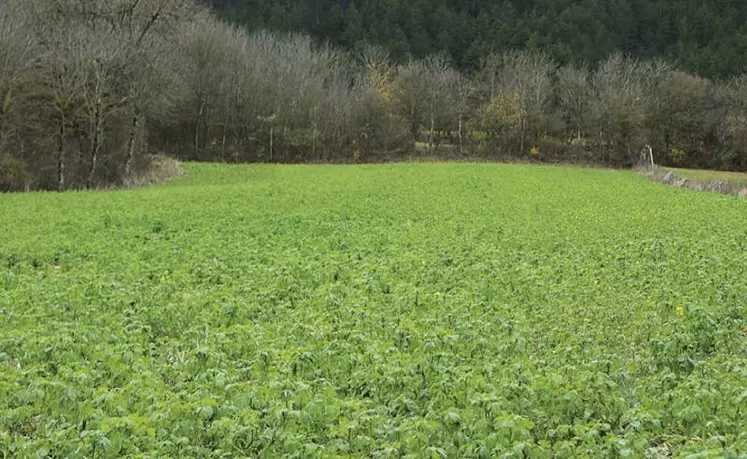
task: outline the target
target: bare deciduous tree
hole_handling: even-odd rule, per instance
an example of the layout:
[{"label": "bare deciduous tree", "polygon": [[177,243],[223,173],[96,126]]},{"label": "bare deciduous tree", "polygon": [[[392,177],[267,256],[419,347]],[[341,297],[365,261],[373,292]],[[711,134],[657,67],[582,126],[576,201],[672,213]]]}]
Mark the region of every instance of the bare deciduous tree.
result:
[{"label": "bare deciduous tree", "polygon": [[396,78],[394,84],[395,89],[394,98],[397,108],[402,117],[407,121],[411,137],[412,146],[418,141],[425,114],[428,110],[429,90],[425,67],[423,63],[419,61],[412,61],[398,69]]},{"label": "bare deciduous tree", "polygon": [[[551,73],[554,65],[546,55],[524,52],[509,52],[499,56],[489,56],[480,75],[484,85],[483,92],[488,98],[486,103],[494,108],[483,113],[491,113],[495,115],[502,111],[508,110],[517,117],[516,133],[518,140],[518,150],[521,155],[526,154],[526,145],[528,137],[537,137],[542,129],[543,119],[547,112],[552,98],[552,86]],[[497,110],[497,105],[503,105],[503,109]],[[507,102],[511,102],[512,107],[505,106]]]},{"label": "bare deciduous tree", "polygon": [[25,94],[21,92],[22,87],[29,84],[29,80],[34,79],[34,70],[38,60],[37,42],[28,29],[28,17],[22,12],[20,3],[13,1],[9,1],[0,7],[0,162],[2,162],[5,151],[5,138],[8,133],[8,119],[13,115],[13,111],[21,104]]},{"label": "bare deciduous tree", "polygon": [[650,102],[646,79],[640,62],[616,54],[602,64],[595,74],[593,83],[594,93],[594,101],[592,107],[593,123],[598,139],[597,147],[602,154],[601,161],[619,164],[634,161],[634,156],[638,151],[637,145],[643,141],[646,115]]},{"label": "bare deciduous tree", "polygon": [[[661,145],[664,155],[681,155],[681,158],[671,158],[681,162],[690,156],[690,162],[695,163],[693,156],[697,156],[703,161],[709,153],[701,148],[705,138],[713,131],[715,118],[711,117],[715,104],[708,103],[714,90],[710,81],[678,71],[673,70],[666,73],[658,84],[650,105],[648,115],[649,128],[657,144]],[[714,165],[701,162],[704,167]]]},{"label": "bare deciduous tree", "polygon": [[448,97],[452,75],[450,72],[450,67],[445,57],[441,55],[431,55],[426,58],[424,62],[424,76],[426,81],[428,110],[428,124],[429,128],[428,137],[428,149],[432,153],[434,145],[434,135],[436,127],[436,117],[447,118],[442,114],[450,109]]},{"label": "bare deciduous tree", "polygon": [[452,77],[449,85],[451,89],[451,93],[453,98],[453,104],[457,119],[457,132],[459,153],[463,153],[465,132],[464,125],[471,108],[471,102],[474,92],[474,88],[473,83],[470,78],[457,72],[452,70]]},{"label": "bare deciduous tree", "polygon": [[588,112],[590,108],[592,100],[592,93],[590,83],[590,75],[587,69],[570,66],[565,66],[558,71],[557,78],[558,83],[557,88],[560,108],[568,124],[574,128],[576,139],[581,140],[583,134],[586,127]]}]

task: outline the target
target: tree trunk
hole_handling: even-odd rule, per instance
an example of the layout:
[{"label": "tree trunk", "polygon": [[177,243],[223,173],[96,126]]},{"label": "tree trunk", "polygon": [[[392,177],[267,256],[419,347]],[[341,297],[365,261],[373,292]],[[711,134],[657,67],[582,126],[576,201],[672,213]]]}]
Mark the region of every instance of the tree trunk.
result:
[{"label": "tree trunk", "polygon": [[[312,153],[311,157],[317,159],[316,154],[316,131],[314,130],[312,130]],[[321,158],[317,158],[320,159],[321,161]]]},{"label": "tree trunk", "polygon": [[[388,120],[388,124],[387,135],[392,132],[393,128],[394,128],[394,124],[391,116],[387,116]],[[383,142],[384,146],[384,154],[387,158],[389,155],[389,143],[388,139],[385,138]]]},{"label": "tree trunk", "polygon": [[99,98],[96,103],[93,122],[93,136],[90,154],[90,163],[86,183],[87,188],[92,188],[100,150],[103,129],[103,124],[101,118],[101,106],[102,102]]},{"label": "tree trunk", "polygon": [[74,187],[79,188],[84,185],[83,181],[86,168],[86,162],[85,145],[87,142],[84,129],[73,119],[72,129],[75,134],[77,141],[77,169],[75,173],[76,182]]},{"label": "tree trunk", "polygon": [[225,158],[227,139],[227,119],[228,118],[224,117],[222,125],[221,149],[220,157],[220,161],[221,163],[225,162]]},{"label": "tree trunk", "polygon": [[410,115],[410,129],[412,140],[412,146],[414,150],[417,145],[417,143],[420,132],[421,115],[416,108],[411,106]]},{"label": "tree trunk", "polygon": [[3,138],[4,133],[3,128],[4,130],[5,106],[6,96],[0,96],[0,162],[2,162],[4,153],[4,148],[3,144],[4,136]]},{"label": "tree trunk", "polygon": [[461,118],[460,116],[458,123],[458,139],[459,153],[462,154],[463,152],[463,140],[462,129],[463,123]]},{"label": "tree trunk", "polygon": [[92,188],[93,186],[94,178],[97,165],[98,159],[99,150],[98,135],[94,135],[94,145],[92,148],[90,155],[90,163],[86,183],[86,188]]},{"label": "tree trunk", "polygon": [[317,158],[316,155],[316,149],[317,151],[316,144],[316,136],[317,134],[316,123],[312,123],[312,158],[313,158],[321,160],[321,157]]},{"label": "tree trunk", "polygon": [[433,95],[430,102],[430,117],[429,136],[428,145],[429,153],[432,153],[433,148],[434,134],[434,128],[435,124],[434,115],[434,108]]},{"label": "tree trunk", "polygon": [[273,151],[274,145],[273,147],[274,139],[274,128],[272,125],[270,128],[270,134],[269,151],[269,155],[270,163],[274,162],[273,161]]},{"label": "tree trunk", "polygon": [[435,123],[433,110],[431,110],[430,118],[430,122],[429,143],[429,151],[433,152],[432,151],[433,149],[434,137],[434,131]]},{"label": "tree trunk", "polygon": [[200,134],[199,133],[200,127],[205,106],[204,102],[200,102],[200,104],[197,116],[195,120],[194,127],[194,146],[195,154],[197,155],[199,151]]},{"label": "tree trunk", "polygon": [[61,113],[60,120],[59,133],[57,157],[57,165],[58,181],[57,185],[58,191],[63,191],[65,188],[65,167],[64,156],[65,134],[65,118],[64,113]]},{"label": "tree trunk", "polygon": [[132,165],[134,160],[136,141],[137,134],[139,130],[141,117],[140,112],[136,110],[133,116],[131,129],[128,141],[128,146],[125,164],[125,178],[131,177],[132,169]]},{"label": "tree trunk", "polygon": [[624,162],[626,163],[628,162],[632,162],[633,160],[632,149],[630,144],[629,141],[626,141],[626,144],[627,156]]}]

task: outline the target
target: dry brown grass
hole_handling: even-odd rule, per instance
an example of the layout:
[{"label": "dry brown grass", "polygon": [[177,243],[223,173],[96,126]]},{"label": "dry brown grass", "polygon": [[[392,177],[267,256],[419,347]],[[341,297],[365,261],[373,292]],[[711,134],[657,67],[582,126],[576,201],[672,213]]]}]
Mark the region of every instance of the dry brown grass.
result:
[{"label": "dry brown grass", "polygon": [[162,155],[153,155],[150,159],[148,166],[139,174],[135,177],[125,181],[124,186],[128,188],[133,188],[158,184],[167,182],[184,174],[184,170],[180,162],[172,158]]}]

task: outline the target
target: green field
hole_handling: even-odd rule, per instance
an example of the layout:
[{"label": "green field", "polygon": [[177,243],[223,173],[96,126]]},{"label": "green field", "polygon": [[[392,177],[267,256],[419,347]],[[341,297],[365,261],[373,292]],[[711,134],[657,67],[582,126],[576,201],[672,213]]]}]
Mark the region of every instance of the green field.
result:
[{"label": "green field", "polygon": [[134,190],[0,195],[0,457],[592,457],[744,457],[747,453],[747,200],[668,187],[629,172],[557,167],[481,164],[415,164],[344,166],[232,166],[189,164],[186,177],[164,185]]}]

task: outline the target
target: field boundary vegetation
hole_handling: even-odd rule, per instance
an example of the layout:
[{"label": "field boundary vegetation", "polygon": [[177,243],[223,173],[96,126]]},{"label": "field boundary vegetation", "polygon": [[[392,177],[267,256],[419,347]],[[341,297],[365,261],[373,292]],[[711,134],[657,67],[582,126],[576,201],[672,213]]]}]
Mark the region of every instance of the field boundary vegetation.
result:
[{"label": "field boundary vegetation", "polygon": [[185,171],[182,165],[179,161],[167,156],[159,155],[151,155],[148,166],[140,174],[125,181],[124,186],[131,188],[159,184],[168,182],[184,175]]},{"label": "field boundary vegetation", "polygon": [[226,162],[377,162],[422,157],[450,159],[481,158],[492,161],[600,164],[613,167],[633,167],[642,145],[651,145],[661,165],[745,171],[747,162],[747,76],[717,82],[690,74],[660,60],[637,60],[617,53],[594,67],[559,65],[543,53],[516,51],[489,54],[475,71],[462,73],[453,68],[449,58],[441,54],[397,64],[382,48],[368,47],[353,54],[328,45],[318,45],[308,36],[260,31],[251,33],[218,20],[209,9],[189,1],[161,0],[75,1],[7,0],[0,5],[0,190],[71,189],[123,186],[138,181],[153,153],[186,160]]},{"label": "field boundary vegetation", "polygon": [[684,170],[677,169],[673,170],[666,168],[657,167],[652,170],[643,172],[650,179],[671,186],[690,189],[696,191],[708,191],[737,196],[742,197],[747,197],[747,183],[741,182],[747,180],[747,176],[739,178],[734,177],[735,173],[725,173],[718,171]]}]

